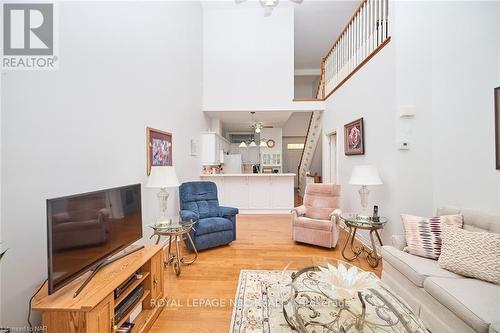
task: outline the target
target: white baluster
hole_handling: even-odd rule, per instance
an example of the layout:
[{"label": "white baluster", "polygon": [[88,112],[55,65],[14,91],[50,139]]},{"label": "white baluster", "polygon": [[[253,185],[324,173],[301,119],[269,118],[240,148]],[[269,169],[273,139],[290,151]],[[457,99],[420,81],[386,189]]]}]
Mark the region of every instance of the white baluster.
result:
[{"label": "white baluster", "polygon": [[385,0],[381,0],[382,2],[382,8],[381,21],[380,21],[382,26],[381,29],[381,40],[382,42],[385,41],[386,37],[386,25],[385,27],[386,18],[385,20],[386,14],[386,2]]}]

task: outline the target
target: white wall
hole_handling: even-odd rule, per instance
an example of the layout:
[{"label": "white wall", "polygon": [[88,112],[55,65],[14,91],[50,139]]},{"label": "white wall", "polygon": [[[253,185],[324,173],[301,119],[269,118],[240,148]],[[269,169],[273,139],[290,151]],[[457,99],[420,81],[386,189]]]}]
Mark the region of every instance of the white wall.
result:
[{"label": "white wall", "polygon": [[311,115],[311,112],[294,112],[288,119],[285,123],[283,127],[283,136],[298,136],[298,137],[307,135],[307,131]]},{"label": "white wall", "polygon": [[275,9],[270,17],[265,17],[261,6],[247,8],[244,4],[236,6],[233,1],[224,6],[208,2],[204,4],[203,17],[203,110],[282,110],[292,104],[294,84],[294,22],[293,7],[282,5]]},{"label": "white wall", "polygon": [[[403,232],[398,214],[409,213],[426,216],[434,214],[437,207],[448,204],[500,212],[500,172],[494,169],[493,89],[499,83],[498,68],[500,31],[497,27],[500,17],[499,2],[391,2],[393,19],[392,41],[342,87],[327,100],[324,121],[324,133],[337,131],[339,154],[339,180],[342,187],[342,208],[347,211],[359,210],[358,188],[347,184],[353,166],[360,164],[373,164],[378,167],[384,185],[372,188],[369,205],[378,204],[382,215],[389,217],[390,221],[384,231],[383,239],[387,243],[391,234]],[[361,156],[345,156],[343,150],[343,124],[364,116],[365,124],[366,154]],[[399,109],[403,106],[414,106],[417,116],[407,119],[399,118]],[[396,148],[399,140],[408,140],[411,150],[401,151]],[[421,25],[422,21],[429,21],[431,25]],[[467,25],[456,24],[467,21]]]},{"label": "white wall", "polygon": [[315,75],[316,76],[295,76],[294,81],[294,98],[311,98],[316,97],[316,92],[317,92],[319,76]]},{"label": "white wall", "polygon": [[[346,212],[360,212],[359,187],[347,184],[354,166],[364,164],[372,164],[377,166],[384,185],[371,187],[369,206],[379,205],[381,215],[390,217],[391,220],[384,231],[383,235],[385,239],[394,232],[399,231],[398,213],[394,203],[398,191],[395,162],[396,158],[396,151],[394,147],[396,126],[395,115],[395,82],[394,71],[395,67],[394,50],[394,45],[390,43],[385,48],[354,76],[350,79],[327,100],[323,118],[324,134],[337,132],[338,146],[338,182],[341,186],[341,209]],[[362,117],[364,118],[365,149],[365,155],[349,156],[344,155],[343,140],[343,125]],[[324,135],[323,146],[326,150],[329,146]],[[323,164],[325,167],[327,154],[323,154]],[[327,174],[326,169],[323,174]]]},{"label": "white wall", "polygon": [[[2,264],[1,326],[25,326],[28,306],[28,299],[42,281],[47,277],[45,199],[53,197],[145,181],[145,127],[149,126],[173,132],[173,162],[181,181],[198,178],[200,167],[198,157],[190,157],[190,139],[209,126],[201,111],[202,51],[202,14],[199,2],[61,2],[60,7],[60,69],[52,72],[10,72],[2,76],[2,213],[2,236],[9,251]],[[155,190],[143,189],[143,225],[151,224],[158,212]],[[170,191],[175,194],[169,203],[170,214],[178,207],[177,191]],[[150,231],[144,227],[145,236],[149,237]]]},{"label": "white wall", "polygon": [[[500,171],[495,169],[494,126],[494,109],[493,88],[499,85],[498,69],[500,56],[498,45],[500,45],[500,33],[498,26],[500,19],[500,2],[468,2],[438,3],[433,6],[442,19],[433,21],[432,56],[433,78],[432,85],[433,133],[434,137],[433,141],[434,205],[439,206],[447,203],[457,205],[484,209],[500,213]],[[456,22],[467,20],[467,25],[457,25]]]}]

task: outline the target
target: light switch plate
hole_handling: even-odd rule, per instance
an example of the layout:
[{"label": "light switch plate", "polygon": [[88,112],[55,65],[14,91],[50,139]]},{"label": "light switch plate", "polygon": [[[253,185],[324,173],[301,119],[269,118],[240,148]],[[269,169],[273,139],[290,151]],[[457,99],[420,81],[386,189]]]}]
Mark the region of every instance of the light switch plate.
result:
[{"label": "light switch plate", "polygon": [[416,108],[413,106],[400,106],[399,109],[399,114],[401,118],[410,117],[412,117],[416,115]]}]

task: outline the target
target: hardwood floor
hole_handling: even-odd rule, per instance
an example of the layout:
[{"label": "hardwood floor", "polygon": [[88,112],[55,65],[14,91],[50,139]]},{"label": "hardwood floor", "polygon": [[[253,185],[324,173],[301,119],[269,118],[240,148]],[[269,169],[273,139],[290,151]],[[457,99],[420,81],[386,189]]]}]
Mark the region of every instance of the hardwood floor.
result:
[{"label": "hardwood floor", "polygon": [[[291,223],[289,215],[239,215],[237,223],[237,240],[226,246],[200,252],[199,256],[196,262],[189,266],[183,266],[181,275],[176,277],[170,265],[166,270],[166,290],[167,304],[150,331],[151,333],[178,332],[211,332],[224,333],[228,332],[232,311],[230,302],[234,299],[240,270],[245,269],[268,270],[283,270],[287,264],[291,270],[305,267],[313,263],[314,258],[322,257],[330,259],[342,259],[340,249],[346,236],[342,230],[336,249],[327,249],[294,242],[291,238]],[[371,270],[380,276],[381,266],[374,270],[369,267],[364,256],[352,262],[363,270]]]}]

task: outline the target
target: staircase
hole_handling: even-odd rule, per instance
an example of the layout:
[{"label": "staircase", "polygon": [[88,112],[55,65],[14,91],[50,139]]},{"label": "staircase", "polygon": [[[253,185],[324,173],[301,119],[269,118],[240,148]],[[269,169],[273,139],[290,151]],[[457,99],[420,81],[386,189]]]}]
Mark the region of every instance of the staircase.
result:
[{"label": "staircase", "polygon": [[322,126],[322,111],[314,111],[311,116],[306,137],[306,141],[304,147],[299,165],[298,172],[298,181],[299,193],[303,196],[305,190],[306,182],[306,176],[310,170],[311,165],[316,148],[318,143],[321,138]]}]

